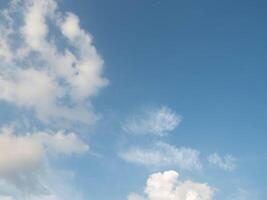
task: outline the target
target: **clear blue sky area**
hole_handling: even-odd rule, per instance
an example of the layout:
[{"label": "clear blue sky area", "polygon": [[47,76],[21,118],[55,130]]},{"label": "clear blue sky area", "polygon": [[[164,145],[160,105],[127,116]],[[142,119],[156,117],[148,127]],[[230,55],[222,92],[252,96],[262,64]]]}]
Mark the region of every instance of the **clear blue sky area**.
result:
[{"label": "clear blue sky area", "polygon": [[[103,76],[109,80],[109,84],[90,100],[95,110],[101,117],[93,127],[75,126],[67,129],[76,132],[90,145],[90,154],[50,161],[57,168],[76,172],[75,187],[86,199],[103,200],[125,200],[131,192],[142,194],[149,175],[156,171],[175,170],[179,172],[182,179],[207,183],[216,189],[214,200],[263,200],[267,195],[266,189],[267,171],[267,14],[267,1],[261,0],[204,0],[200,1],[186,0],[86,0],[82,1],[66,0],[59,3],[60,10],[73,12],[79,17],[81,27],[92,35],[97,50],[104,60]],[[177,165],[154,167],[148,167],[124,161],[119,154],[132,146],[148,146],[158,140],[177,148],[185,147],[195,149],[200,152],[202,167],[200,171],[181,170]],[[157,108],[165,106],[183,118],[181,123],[165,137],[142,136],[129,133],[123,128],[128,117],[149,108]],[[231,154],[235,159],[235,170],[224,170],[210,164],[207,158],[211,153],[217,153],[222,156]],[[0,105],[0,122],[2,126],[20,117],[22,111],[12,104],[2,101]],[[37,129],[50,128],[35,119]],[[247,196],[233,198],[237,191],[245,191]]]}]

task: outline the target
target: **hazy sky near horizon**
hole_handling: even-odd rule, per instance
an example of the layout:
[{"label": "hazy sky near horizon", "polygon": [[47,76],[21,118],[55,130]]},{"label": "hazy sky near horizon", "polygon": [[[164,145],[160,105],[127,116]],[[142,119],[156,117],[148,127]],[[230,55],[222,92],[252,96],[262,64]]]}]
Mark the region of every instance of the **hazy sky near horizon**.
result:
[{"label": "hazy sky near horizon", "polygon": [[0,0],[0,199],[7,200],[194,200],[261,200],[266,196],[267,138],[267,70],[266,66],[267,34],[267,2],[262,0],[213,1],[173,0],[79,0]]}]

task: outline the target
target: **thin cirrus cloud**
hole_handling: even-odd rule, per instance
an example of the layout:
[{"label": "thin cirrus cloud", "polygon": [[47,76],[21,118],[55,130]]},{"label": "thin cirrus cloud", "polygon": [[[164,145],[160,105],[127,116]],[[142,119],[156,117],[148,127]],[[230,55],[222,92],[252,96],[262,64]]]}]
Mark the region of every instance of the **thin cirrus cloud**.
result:
[{"label": "thin cirrus cloud", "polygon": [[236,160],[233,156],[228,154],[228,155],[223,156],[223,157],[216,153],[215,153],[208,155],[208,162],[212,165],[216,166],[223,170],[228,171],[234,171],[236,168]]},{"label": "thin cirrus cloud", "polygon": [[228,198],[226,199],[229,200],[249,200],[253,199],[254,200],[258,200],[259,198],[257,193],[255,192],[253,192],[249,190],[242,188],[238,187],[240,188],[237,188],[233,195],[232,195]]},{"label": "thin cirrus cloud", "polygon": [[0,40],[0,100],[12,103],[19,107],[34,111],[38,119],[44,122],[48,122],[58,120],[72,122],[79,122],[87,124],[93,123],[98,117],[93,111],[92,106],[88,100],[97,94],[99,90],[108,84],[107,79],[102,76],[103,68],[103,60],[97,52],[92,40],[92,36],[80,27],[79,19],[75,14],[68,12],[61,12],[58,7],[57,1],[53,0],[11,0],[8,8],[1,11]]},{"label": "thin cirrus cloud", "polygon": [[182,170],[187,170],[191,171],[196,170],[201,170],[202,166],[199,156],[200,154],[197,150],[189,148],[178,148],[169,144],[162,142],[158,142],[148,148],[132,147],[125,151],[119,154],[121,158],[127,162],[137,165],[143,166],[151,168],[171,167],[177,167]]},{"label": "thin cirrus cloud", "polygon": [[127,119],[125,125],[124,123],[123,129],[128,132],[135,134],[147,134],[159,136],[165,136],[167,135],[174,130],[179,125],[182,120],[182,117],[173,111],[169,108],[165,106],[162,106],[162,107],[150,109],[146,109],[143,111],[134,115],[133,115]]},{"label": "thin cirrus cloud", "polygon": [[197,183],[189,180],[184,182],[179,180],[179,174],[175,171],[166,171],[164,172],[160,172],[150,175],[146,183],[145,192],[146,196],[143,196],[133,193],[128,196],[128,200],[171,200],[175,199],[184,200],[212,200],[213,198],[214,189],[205,183]]}]

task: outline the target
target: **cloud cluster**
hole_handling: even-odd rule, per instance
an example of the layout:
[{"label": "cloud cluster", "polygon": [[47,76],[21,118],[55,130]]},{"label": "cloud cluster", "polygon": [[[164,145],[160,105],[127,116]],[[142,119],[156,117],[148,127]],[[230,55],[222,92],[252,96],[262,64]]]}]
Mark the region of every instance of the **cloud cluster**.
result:
[{"label": "cloud cluster", "polygon": [[147,148],[133,147],[128,149],[127,151],[120,154],[120,155],[125,161],[139,165],[143,165],[147,167],[152,167],[156,168],[172,166],[173,167],[177,167],[183,170],[200,170],[202,167],[199,156],[201,154],[197,150],[189,148],[176,148],[176,147],[163,142],[158,142],[155,144],[151,146],[153,147]]},{"label": "cloud cluster", "polygon": [[232,171],[236,169],[236,165],[235,163],[236,159],[231,155],[227,155],[223,157],[222,157],[216,153],[214,153],[210,155],[209,154],[208,159],[209,163],[213,165],[217,166],[222,169],[226,171]]},{"label": "cloud cluster", "polygon": [[[27,117],[37,119],[45,126],[64,128],[83,124],[89,125],[98,119],[98,115],[94,111],[90,101],[100,90],[108,84],[108,80],[103,77],[103,60],[94,46],[92,36],[80,26],[79,17],[72,13],[60,11],[57,0],[9,0],[7,8],[0,10],[0,100],[15,106]],[[76,133],[60,131],[36,131],[32,133],[23,134],[11,128],[2,128],[0,132],[0,189],[1,199],[12,200],[57,200],[80,199],[68,196],[69,191],[75,194],[72,188],[62,189],[68,186],[64,181],[67,176],[57,177],[63,171],[55,169],[51,163],[63,157],[88,152],[89,146],[82,141]]]},{"label": "cloud cluster", "polygon": [[161,108],[148,109],[138,114],[134,115],[128,119],[124,127],[122,128],[128,132],[136,134],[149,134],[159,136],[165,136],[176,128],[180,123],[182,119],[182,117],[174,112],[169,108],[165,106],[159,107]]},{"label": "cloud cluster", "polygon": [[145,190],[146,198],[136,194],[129,195],[128,200],[213,200],[213,195],[214,189],[208,185],[204,183],[198,183],[190,181],[184,181],[186,182],[179,181],[179,174],[175,171],[167,171],[160,173],[162,172],[152,174],[148,179],[146,185]]},{"label": "cloud cluster", "polygon": [[74,13],[59,11],[56,0],[11,0],[9,8],[1,11],[0,35],[0,100],[12,103],[20,107],[35,112],[37,117],[44,122],[48,122],[58,120],[72,122],[80,122],[88,124],[93,122],[97,119],[88,100],[99,92],[101,88],[107,85],[108,81],[102,77],[103,65],[103,61],[92,42],[92,36],[80,27],[79,19]]}]

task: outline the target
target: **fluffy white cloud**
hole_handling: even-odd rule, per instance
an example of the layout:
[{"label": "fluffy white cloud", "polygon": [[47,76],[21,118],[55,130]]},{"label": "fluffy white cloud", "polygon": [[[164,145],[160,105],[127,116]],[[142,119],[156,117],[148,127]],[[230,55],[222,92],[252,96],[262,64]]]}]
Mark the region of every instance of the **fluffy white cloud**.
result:
[{"label": "fluffy white cloud", "polygon": [[[14,104],[20,107],[29,109],[34,111],[39,119],[46,122],[58,120],[72,122],[80,122],[88,124],[93,123],[97,118],[88,100],[99,92],[98,91],[108,83],[106,79],[102,77],[103,65],[103,61],[97,52],[93,44],[91,35],[81,28],[79,24],[79,18],[73,13],[64,13],[58,10],[57,0],[23,0],[19,1],[12,1],[9,8],[1,11],[0,40],[0,99]],[[58,30],[59,34],[55,34]]]},{"label": "fluffy white cloud", "polygon": [[[0,10],[0,101],[4,101],[15,105],[28,116],[34,114],[40,120],[52,126],[69,127],[75,123],[91,124],[98,119],[98,115],[94,113],[91,100],[108,82],[103,76],[103,60],[96,50],[91,35],[80,27],[79,17],[72,13],[60,11],[57,0],[10,0],[8,8]],[[65,189],[65,176],[57,177],[56,169],[51,166],[51,159],[85,152],[90,148],[75,133],[53,132],[35,132],[24,135],[18,134],[10,128],[0,130],[0,195],[0,199],[25,200],[58,200],[81,199],[75,195],[70,195],[68,191],[72,191],[72,187]],[[55,179],[63,180],[58,184],[54,184]]]},{"label": "fluffy white cloud", "polygon": [[66,155],[77,154],[85,152],[90,148],[78,138],[76,134],[72,133],[66,134],[63,132],[52,133],[40,132],[35,133],[26,135],[19,135],[14,133],[12,129],[8,128],[2,128],[0,135],[0,178],[14,185],[19,189],[24,190],[34,190],[38,187],[38,190],[44,186],[35,185],[36,180],[41,176],[37,173],[42,173],[47,169],[48,165],[47,160],[49,157],[61,154],[62,155]]},{"label": "fluffy white cloud", "polygon": [[53,154],[62,154],[67,155],[78,154],[83,153],[89,150],[89,146],[82,141],[78,137],[75,133],[71,133],[65,134],[62,130],[58,132],[53,134],[51,134],[44,132],[39,132],[33,135],[32,136],[33,139],[43,145],[43,146],[48,153]]},{"label": "fluffy white cloud", "polygon": [[[145,192],[147,196],[146,199],[149,200],[212,200],[214,191],[208,184],[202,183],[197,183],[190,181],[184,181],[186,182],[179,181],[179,174],[175,171],[166,171],[162,173],[161,172],[152,174],[148,179],[146,185]],[[141,200],[143,197],[133,194],[128,197],[128,200]]]},{"label": "fluffy white cloud", "polygon": [[128,132],[134,133],[137,134],[151,134],[159,136],[163,136],[174,130],[180,123],[182,119],[182,117],[177,114],[169,108],[165,106],[163,106],[159,108],[149,109],[139,114],[137,114],[129,118],[123,128]]},{"label": "fluffy white cloud", "polygon": [[33,139],[33,138],[29,136],[21,137],[15,136],[10,129],[2,129],[0,136],[0,175],[2,176],[9,175],[22,172],[29,171],[33,170],[37,165],[39,165],[42,158],[44,154],[44,150],[41,144]]},{"label": "fluffy white cloud", "polygon": [[23,8],[25,9],[23,15],[24,19],[24,23],[22,27],[21,28],[22,36],[24,36],[25,40],[25,41],[29,46],[30,47],[37,50],[40,50],[45,47],[46,43],[46,38],[49,31],[48,29],[48,25],[46,23],[46,17],[49,16],[53,15],[57,6],[55,1],[53,0],[45,0],[47,1],[39,0],[27,0],[23,2],[25,7]]},{"label": "fluffy white cloud", "polygon": [[236,169],[236,165],[235,163],[236,159],[231,155],[227,155],[223,157],[222,157],[216,153],[214,153],[210,155],[209,154],[208,159],[209,163],[213,165],[217,166],[222,169],[226,171],[232,171]]},{"label": "fluffy white cloud", "polygon": [[133,147],[126,151],[127,152],[120,153],[121,158],[128,162],[149,167],[153,167],[174,166],[178,167],[185,170],[200,170],[202,166],[200,160],[199,155],[200,153],[196,150],[188,148],[177,148],[174,146],[162,142],[158,142],[151,147],[147,148]]}]

